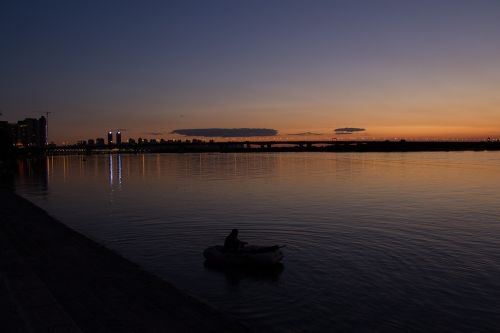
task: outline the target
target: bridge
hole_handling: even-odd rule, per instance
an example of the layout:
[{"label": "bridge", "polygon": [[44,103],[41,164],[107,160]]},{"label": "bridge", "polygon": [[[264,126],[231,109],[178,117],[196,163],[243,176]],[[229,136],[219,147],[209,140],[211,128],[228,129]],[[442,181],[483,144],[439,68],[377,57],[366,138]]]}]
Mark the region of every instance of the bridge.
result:
[{"label": "bridge", "polygon": [[347,152],[379,152],[402,151],[463,151],[500,150],[500,140],[470,141],[408,141],[404,140],[394,141],[378,141],[374,140],[366,141],[321,140],[315,141],[234,141],[218,142],[212,141],[208,142],[197,140],[186,140],[184,141],[167,141],[160,143],[152,143],[130,144],[129,143],[104,145],[85,145],[51,146],[45,148],[46,154],[68,154],[75,153],[79,154],[102,153],[178,153],[201,152],[298,152],[302,151]]}]

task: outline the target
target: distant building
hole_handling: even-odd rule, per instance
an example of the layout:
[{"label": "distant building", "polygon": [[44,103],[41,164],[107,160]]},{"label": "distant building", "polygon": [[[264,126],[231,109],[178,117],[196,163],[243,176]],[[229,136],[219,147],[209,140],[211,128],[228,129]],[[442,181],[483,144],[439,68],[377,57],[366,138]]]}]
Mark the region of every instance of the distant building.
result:
[{"label": "distant building", "polygon": [[95,145],[95,140],[93,139],[89,139],[87,142],[88,145]]},{"label": "distant building", "polygon": [[97,138],[96,141],[96,145],[104,146],[105,144],[105,139],[103,138]]},{"label": "distant building", "polygon": [[121,145],[122,140],[121,136],[121,132],[119,131],[117,131],[116,134],[116,143],[117,145]]},{"label": "distant building", "polygon": [[108,144],[108,145],[112,145],[113,143],[113,135],[112,131],[109,131],[107,136]]},{"label": "distant building", "polygon": [[47,143],[46,127],[47,125],[46,118],[42,116],[38,119],[34,118],[28,118],[19,121],[15,124],[10,124],[10,133],[13,142],[16,146],[21,147],[44,147]]},{"label": "distant building", "polygon": [[44,146],[48,145],[48,122],[46,117],[42,116],[39,119],[39,123],[38,125],[39,129],[39,133],[40,137],[39,140],[40,146]]},{"label": "distant building", "polygon": [[9,136],[9,139],[11,136],[11,125],[6,121],[0,121],[0,130],[5,136]]},{"label": "distant building", "polygon": [[131,144],[136,144],[136,143],[135,139],[131,138],[129,138],[128,143]]},{"label": "distant building", "polygon": [[138,139],[138,144],[142,144],[145,143],[144,138],[143,140],[140,136]]},{"label": "distant building", "polygon": [[0,121],[0,160],[10,155],[13,149],[13,142],[11,132],[11,128],[10,124],[6,121]]}]

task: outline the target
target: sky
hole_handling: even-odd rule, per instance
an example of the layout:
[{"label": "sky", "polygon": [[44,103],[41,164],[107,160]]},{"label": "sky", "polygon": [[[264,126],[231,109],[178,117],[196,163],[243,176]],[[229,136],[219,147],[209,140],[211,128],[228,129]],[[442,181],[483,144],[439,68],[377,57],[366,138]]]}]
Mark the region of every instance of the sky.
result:
[{"label": "sky", "polygon": [[320,133],[332,138],[336,127],[359,127],[367,130],[354,135],[370,138],[471,138],[500,137],[500,0],[418,0],[329,0],[130,1],[126,0],[97,1],[3,0],[0,5],[0,120],[15,121],[49,112],[49,140],[58,143],[105,136],[108,130],[123,129],[123,137],[169,137],[172,130],[190,128],[228,128],[251,127],[277,129],[282,136],[300,133]]}]

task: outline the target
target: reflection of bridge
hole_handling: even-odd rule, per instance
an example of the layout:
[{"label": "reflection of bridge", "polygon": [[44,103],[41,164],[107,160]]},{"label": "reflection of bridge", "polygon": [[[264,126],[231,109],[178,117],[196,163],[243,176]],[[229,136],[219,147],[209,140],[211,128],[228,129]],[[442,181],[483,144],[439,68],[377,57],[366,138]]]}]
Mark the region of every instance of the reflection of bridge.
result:
[{"label": "reflection of bridge", "polygon": [[477,150],[500,150],[500,144],[499,140],[493,141],[408,141],[403,140],[397,141],[342,141],[332,140],[310,141],[252,141],[230,142],[215,142],[187,141],[171,141],[163,143],[154,143],[110,145],[80,145],[47,147],[46,152],[50,154],[81,153],[105,153],[114,152],[131,153],[154,152],[176,153],[193,152],[260,152],[264,151],[275,152],[320,151],[343,152],[378,152],[401,151],[454,151]]}]

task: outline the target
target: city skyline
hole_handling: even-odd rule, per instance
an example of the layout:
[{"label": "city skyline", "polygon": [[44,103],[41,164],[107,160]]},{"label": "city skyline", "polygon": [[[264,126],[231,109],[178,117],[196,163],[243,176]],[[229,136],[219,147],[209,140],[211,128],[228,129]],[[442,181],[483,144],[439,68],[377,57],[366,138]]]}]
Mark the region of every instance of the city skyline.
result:
[{"label": "city skyline", "polygon": [[57,1],[50,4],[7,1],[1,5],[2,34],[6,36],[0,67],[2,78],[0,82],[1,120],[13,122],[51,112],[49,140],[58,144],[103,136],[108,130],[125,129],[123,137],[172,138],[171,132],[180,129],[215,128],[275,128],[281,137],[301,133],[317,133],[333,138],[335,128],[354,127],[366,128],[366,132],[349,135],[362,138],[481,139],[500,136],[500,19],[500,2],[483,0],[472,3],[468,1],[452,1],[403,3],[394,1],[362,2],[326,1],[265,1],[237,3],[226,1],[204,2],[185,1],[139,3],[132,1],[70,3]]}]

